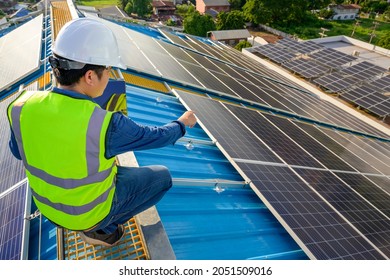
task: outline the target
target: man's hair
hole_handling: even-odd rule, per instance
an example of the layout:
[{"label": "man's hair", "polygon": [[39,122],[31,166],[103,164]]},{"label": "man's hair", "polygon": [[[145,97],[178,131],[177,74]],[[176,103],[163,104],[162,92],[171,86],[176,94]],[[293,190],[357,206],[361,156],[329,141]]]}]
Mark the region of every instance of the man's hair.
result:
[{"label": "man's hair", "polygon": [[[53,73],[58,83],[62,85],[69,86],[79,82],[80,78],[84,76],[87,71],[92,70],[96,73],[99,79],[101,79],[105,66],[94,65],[90,64],[86,64],[83,68],[79,69],[75,69],[65,70],[61,68],[55,68],[53,69]],[[59,58],[61,57],[56,56]]]}]

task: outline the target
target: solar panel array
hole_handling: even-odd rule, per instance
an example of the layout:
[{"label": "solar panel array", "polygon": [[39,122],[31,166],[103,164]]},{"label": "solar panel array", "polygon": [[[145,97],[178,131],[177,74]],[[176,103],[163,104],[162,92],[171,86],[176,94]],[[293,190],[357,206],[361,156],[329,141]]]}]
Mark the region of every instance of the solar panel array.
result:
[{"label": "solar panel array", "polygon": [[316,61],[309,59],[301,58],[300,58],[284,63],[283,66],[288,69],[294,73],[296,73],[307,79],[309,79],[321,76],[325,74],[331,70],[327,67],[317,63]]},{"label": "solar panel array", "polygon": [[343,53],[333,49],[325,48],[315,52],[307,55],[310,57],[316,60],[316,61],[325,65],[332,68],[338,68],[341,66],[351,62],[357,59],[356,57],[349,55]]},{"label": "solar panel array", "polygon": [[[183,81],[182,72],[192,75],[196,82],[184,82],[198,86],[202,89],[214,92],[218,95],[226,95],[258,104],[272,110],[280,110],[339,126],[343,126],[356,130],[383,137],[388,137],[387,135],[342,110],[331,103],[320,99],[299,85],[294,83],[283,75],[260,65],[241,53],[222,44],[209,45],[189,35],[187,40],[166,31],[159,31],[172,42],[181,46],[175,45],[160,41],[148,41],[147,48],[154,52],[141,52],[139,56],[146,55],[145,63],[157,56],[161,62],[155,64],[156,68],[162,75],[178,81]],[[182,70],[175,70],[179,67],[175,64],[179,64]]]},{"label": "solar panel array", "polygon": [[292,59],[296,57],[298,53],[291,52],[286,48],[282,45],[276,44],[267,44],[262,46],[256,47],[252,51],[252,52],[256,52],[266,57],[275,62],[279,63],[283,63]]},{"label": "solar panel array", "polygon": [[312,41],[300,42],[285,38],[276,43],[252,48],[249,51],[254,54],[266,57],[292,72],[301,76],[324,88],[329,92],[341,94],[342,98],[380,117],[384,117],[390,114],[390,98],[383,96],[384,90],[377,90],[375,86],[371,86],[372,81],[379,80],[383,83],[382,88],[386,88],[388,85],[387,79],[383,79],[379,76],[384,76],[387,70],[383,68],[366,61],[362,61],[352,64],[357,58],[353,56],[345,54],[336,50],[326,48]]},{"label": "solar panel array", "polygon": [[357,84],[361,84],[365,81],[367,81],[377,76],[386,72],[386,69],[365,61],[363,61],[354,65],[333,73],[316,79],[315,78],[313,82],[326,88],[332,92],[340,92]]},{"label": "solar panel array", "polygon": [[248,179],[252,188],[301,246],[308,256],[314,259],[390,259],[390,188],[389,182],[390,152],[388,142],[380,142],[356,136],[336,130],[319,127],[309,123],[299,122],[276,115],[271,115],[237,105],[223,103],[212,98],[196,95],[178,90],[177,94],[188,108],[194,110],[200,122],[221,147],[229,158],[238,166],[244,177]]},{"label": "solar panel array", "polygon": [[384,116],[390,115],[390,97],[384,94],[390,92],[390,75],[387,75],[375,80],[363,84],[359,86],[355,86],[340,93],[340,97],[361,107],[368,110],[381,117],[386,117]]}]

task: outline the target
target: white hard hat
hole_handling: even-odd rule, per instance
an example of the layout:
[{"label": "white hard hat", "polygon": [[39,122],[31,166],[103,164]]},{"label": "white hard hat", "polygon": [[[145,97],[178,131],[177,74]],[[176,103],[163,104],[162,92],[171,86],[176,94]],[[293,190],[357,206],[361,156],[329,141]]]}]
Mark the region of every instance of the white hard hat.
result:
[{"label": "white hard hat", "polygon": [[119,67],[119,68],[126,69],[126,65],[122,61],[120,55],[117,41],[115,36],[111,30],[104,24],[96,20],[88,18],[79,18],[68,22],[61,29],[57,36],[52,50],[55,55],[78,62],[95,65]]}]

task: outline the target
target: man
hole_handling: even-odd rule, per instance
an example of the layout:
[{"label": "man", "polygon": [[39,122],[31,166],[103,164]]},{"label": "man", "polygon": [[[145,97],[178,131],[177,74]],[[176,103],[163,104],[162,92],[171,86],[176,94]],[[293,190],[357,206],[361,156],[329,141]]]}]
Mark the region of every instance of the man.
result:
[{"label": "man", "polygon": [[58,226],[77,231],[83,240],[94,245],[114,246],[124,234],[123,224],[133,216],[156,204],[164,195],[172,185],[172,178],[167,168],[163,166],[151,166],[135,168],[116,166],[114,156],[128,151],[162,147],[174,143],[186,133],[185,126],[194,127],[196,119],[192,111],[185,112],[179,119],[160,127],[151,127],[139,125],[119,112],[109,112],[102,109],[92,99],[101,96],[108,82],[111,67],[126,68],[121,60],[115,36],[109,28],[99,21],[86,18],[80,18],[69,22],[59,31],[50,61],[58,86],[47,92],[24,92],[8,107],[8,115],[11,127],[10,149],[16,157],[23,160],[35,203],[42,214]]}]

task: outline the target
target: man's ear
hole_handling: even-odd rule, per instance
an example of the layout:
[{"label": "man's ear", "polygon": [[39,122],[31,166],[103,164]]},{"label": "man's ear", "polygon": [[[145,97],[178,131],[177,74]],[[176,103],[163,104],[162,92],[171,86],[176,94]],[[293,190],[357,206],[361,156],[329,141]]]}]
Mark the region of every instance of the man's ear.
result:
[{"label": "man's ear", "polygon": [[83,77],[86,84],[91,85],[93,85],[93,80],[94,82],[93,78],[94,72],[93,70],[88,70],[84,75]]}]

